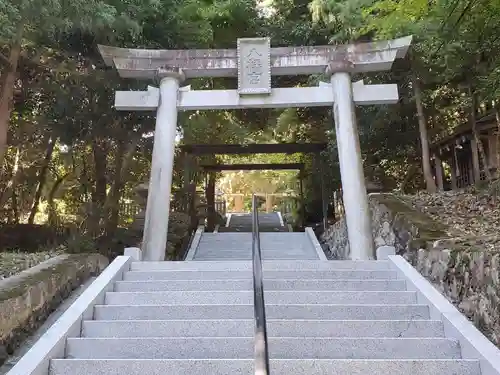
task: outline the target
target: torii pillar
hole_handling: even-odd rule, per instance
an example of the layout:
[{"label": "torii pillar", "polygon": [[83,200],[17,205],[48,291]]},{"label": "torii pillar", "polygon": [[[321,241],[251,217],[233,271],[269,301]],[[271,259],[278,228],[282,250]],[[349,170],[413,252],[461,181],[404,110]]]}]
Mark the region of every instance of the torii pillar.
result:
[{"label": "torii pillar", "polygon": [[168,225],[174,156],[178,109],[177,108],[177,97],[180,84],[185,79],[184,75],[180,69],[158,69],[156,78],[159,84],[160,98],[160,105],[158,105],[155,130],[151,169],[143,238],[144,261],[164,260],[167,240]]},{"label": "torii pillar", "polygon": [[346,221],[351,252],[351,259],[355,260],[372,258],[374,254],[371,219],[360,147],[353,95],[353,90],[350,73],[353,69],[353,63],[348,59],[340,59],[330,63],[327,67],[326,72],[330,77],[334,98],[333,110],[334,114],[337,144],[342,186],[345,187],[343,194]]}]

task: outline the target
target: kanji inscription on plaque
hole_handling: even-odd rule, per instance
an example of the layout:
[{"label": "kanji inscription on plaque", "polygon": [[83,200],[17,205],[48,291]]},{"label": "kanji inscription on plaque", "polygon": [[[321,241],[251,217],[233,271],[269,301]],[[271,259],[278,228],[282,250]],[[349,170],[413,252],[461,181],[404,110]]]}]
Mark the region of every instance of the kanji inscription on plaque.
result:
[{"label": "kanji inscription on plaque", "polygon": [[238,62],[238,91],[240,95],[253,94],[271,94],[271,73],[270,50],[270,38],[241,38],[237,40]]}]

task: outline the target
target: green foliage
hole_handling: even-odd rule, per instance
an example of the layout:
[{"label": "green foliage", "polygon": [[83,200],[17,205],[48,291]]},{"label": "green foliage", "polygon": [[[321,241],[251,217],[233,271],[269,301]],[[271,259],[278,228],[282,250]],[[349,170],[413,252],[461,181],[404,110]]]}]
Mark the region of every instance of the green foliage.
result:
[{"label": "green foliage", "polygon": [[[431,140],[465,123],[469,119],[471,102],[467,87],[472,86],[479,105],[491,110],[492,101],[498,101],[500,86],[500,3],[496,0],[473,1],[463,0],[267,0],[260,9],[251,0],[156,0],[140,1],[94,0],[88,1],[32,0],[20,1],[0,0],[0,50],[6,57],[17,37],[22,43],[9,130],[9,143],[0,180],[0,221],[13,223],[26,221],[33,207],[37,191],[41,191],[37,218],[55,225],[75,224],[88,239],[88,248],[95,248],[101,238],[119,238],[130,218],[116,212],[135,198],[135,187],[149,178],[155,113],[119,112],[113,108],[114,90],[144,89],[146,83],[120,79],[112,70],[105,67],[96,49],[97,43],[143,48],[234,48],[238,37],[266,35],[271,37],[273,46],[319,45],[390,38],[413,34],[415,39],[410,58],[396,63],[391,71],[362,76],[366,83],[396,83],[402,100],[396,105],[357,108],[361,146],[367,177],[390,189],[417,189],[422,187],[420,145],[412,81],[413,74],[422,82],[424,107]],[[330,108],[180,112],[178,129],[182,144],[235,144],[285,142],[329,142],[329,149],[320,156],[327,166],[320,169],[320,158],[313,155],[286,155],[226,157],[214,156],[199,158],[193,163],[269,163],[304,162],[306,166],[304,184],[307,209],[317,213],[322,176],[328,195],[340,187],[336,141]],[[266,171],[218,174],[219,186],[228,192],[298,192],[296,172]],[[315,86],[322,76],[297,77],[273,77],[273,87]],[[188,82],[196,89],[236,88],[235,78],[199,79]],[[175,156],[174,190],[182,189],[185,176],[182,155]],[[175,258],[184,228],[171,234],[177,243],[170,250]],[[194,181],[201,189],[204,176],[194,167]],[[5,58],[0,57],[0,66],[5,68]]]},{"label": "green foliage", "polygon": [[[248,198],[254,193],[284,193],[290,191],[298,194],[298,170],[294,171],[286,171],[266,170],[262,171],[256,170],[251,171],[223,172],[218,184],[220,190],[226,194],[231,194],[235,193],[244,194]],[[294,154],[290,155],[282,154],[272,154],[266,155],[259,154],[255,155],[242,155],[226,156],[221,160],[225,164],[274,164],[297,163],[301,162],[301,154]]]},{"label": "green foliage", "polygon": [[60,35],[66,33],[71,33],[77,30],[94,32],[98,35],[110,37],[114,34],[123,33],[136,36],[140,31],[139,18],[143,10],[156,6],[155,1],[129,1],[125,2],[113,0],[78,0],[72,1],[50,0],[31,0],[19,1],[1,0],[0,5],[0,21],[3,25],[0,29],[0,40],[8,42],[16,37],[20,33],[32,42],[46,41],[50,39],[57,40]]},{"label": "green foliage", "polygon": [[64,247],[65,252],[72,254],[87,253],[94,253],[98,252],[98,251],[95,239],[88,235],[84,234],[72,233],[68,239]]}]

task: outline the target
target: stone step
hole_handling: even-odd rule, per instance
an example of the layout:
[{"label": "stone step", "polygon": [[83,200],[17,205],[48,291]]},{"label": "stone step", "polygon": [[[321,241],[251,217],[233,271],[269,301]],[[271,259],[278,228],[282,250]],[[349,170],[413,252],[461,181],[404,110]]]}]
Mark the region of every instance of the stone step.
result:
[{"label": "stone step", "polygon": [[[321,304],[307,305],[293,304],[287,305],[272,304],[266,303],[266,314],[268,319],[293,319],[316,320],[332,319],[343,320],[418,320],[430,318],[428,305],[393,305],[369,304],[361,305],[357,304],[349,305]],[[99,320],[153,320],[178,319],[187,320],[210,319],[254,319],[254,310],[253,302],[248,304],[230,305],[221,304],[217,305],[138,305],[134,306],[128,305],[97,305],[94,309],[94,319]]]},{"label": "stone step", "polygon": [[[304,240],[299,241],[295,240],[285,241],[278,241],[270,243],[261,243],[261,247],[262,251],[277,252],[284,252],[296,250],[301,250],[310,246],[311,245]],[[252,247],[252,241],[233,240],[235,241],[200,241],[199,248],[206,249],[204,248],[218,249],[233,250],[235,251],[239,249],[248,248]]]},{"label": "stone step", "polygon": [[[198,261],[226,260],[251,260],[252,237],[251,233],[204,233],[200,240],[197,250],[194,256],[193,260]],[[316,251],[306,233],[262,233],[260,242],[262,253],[262,259],[267,260],[296,260],[301,259],[316,260],[320,259]]]},{"label": "stone step", "polygon": [[[417,302],[416,293],[404,291],[389,292],[383,291],[272,291],[265,291],[265,301],[269,304],[412,304]],[[154,305],[171,304],[175,305],[188,304],[252,304],[254,296],[253,291],[170,291],[168,292],[107,292],[105,298],[105,304],[114,305]]]},{"label": "stone step", "polygon": [[[201,262],[206,261],[210,261],[223,259],[228,260],[252,260],[251,249],[249,246],[247,249],[242,248],[236,251],[232,249],[226,250],[222,249],[212,250],[199,250],[195,253],[193,261]],[[311,250],[303,251],[270,252],[263,248],[261,256],[263,260],[287,260],[304,259],[315,260],[319,259],[318,255]]]},{"label": "stone step", "polygon": [[[250,233],[223,233],[219,234],[214,234],[212,238],[207,235],[202,236],[200,243],[219,244],[223,245],[228,244],[238,245],[239,243],[252,244],[252,238]],[[276,244],[276,245],[283,244],[297,245],[297,243],[305,243],[309,240],[304,233],[294,233],[279,232],[275,233],[268,233],[268,236],[262,235],[261,238],[261,245],[265,245]]]},{"label": "stone step", "polygon": [[[214,251],[218,250],[223,251],[241,251],[253,248],[252,245],[253,244],[241,241],[233,243],[206,243],[200,242],[197,249],[201,249],[205,251]],[[298,251],[306,251],[310,249],[310,244],[295,243],[291,244],[282,243],[280,244],[274,244],[267,246],[261,244],[261,251],[269,253],[284,253]]]},{"label": "stone step", "polygon": [[[321,270],[325,271],[344,270],[348,271],[359,270],[367,271],[368,270],[377,270],[386,272],[390,270],[389,261],[323,261],[319,260],[315,261],[292,260],[284,261],[274,261],[263,261],[263,271],[304,271]],[[165,261],[163,262],[134,262],[130,265],[132,271],[174,270],[179,271],[183,270],[204,271],[252,271],[252,261],[217,261],[203,262],[181,261]]]},{"label": "stone step", "polygon": [[[368,374],[373,375],[427,375],[431,374],[448,375],[481,375],[479,362],[472,360],[357,360],[353,359],[339,360],[296,360],[270,360],[270,367],[272,375],[301,375],[305,374],[318,375],[343,375],[347,374],[356,375]],[[59,359],[51,361],[51,375],[145,375],[168,375],[179,374],[202,375],[210,374],[225,375],[232,375],[236,374],[247,375],[254,375],[254,360],[248,360],[94,360],[76,360]]]},{"label": "stone step", "polygon": [[[272,280],[264,280],[264,289],[266,293],[271,291],[288,290],[302,291],[306,290],[319,291],[401,291],[406,290],[406,284],[404,280],[351,280],[329,279],[310,279],[306,280],[298,279],[276,279]],[[115,292],[137,292],[176,291],[244,291],[253,291],[253,282],[250,278],[243,280],[236,279],[229,281],[227,279],[213,280],[184,280],[130,281],[120,281],[115,283]]]},{"label": "stone step", "polygon": [[[240,244],[251,245],[252,243],[251,233],[245,233],[226,233],[216,234],[222,238],[214,237],[209,238],[203,237],[201,238],[200,243],[224,245],[229,244],[236,246]],[[266,233],[278,237],[283,235],[283,238],[261,238],[261,246],[282,245],[282,244],[299,246],[303,244],[307,243],[308,238],[302,233],[300,237],[291,236],[293,238],[287,238],[284,236],[290,236],[292,233],[280,232],[275,233]]]},{"label": "stone step", "polygon": [[[124,281],[150,281],[173,280],[188,280],[245,279],[251,280],[254,277],[252,271],[248,270],[229,270],[225,271],[209,270],[183,270],[179,271],[173,270],[155,270],[150,271],[131,271],[124,273]],[[278,279],[331,279],[348,280],[352,279],[359,280],[395,280],[397,276],[396,272],[392,271],[372,270],[356,270],[352,271],[346,270],[333,270],[327,271],[323,270],[277,271],[266,270],[263,274],[265,280]],[[203,262],[189,262],[192,263],[205,263]]]},{"label": "stone step", "polygon": [[[251,226],[233,226],[229,227],[220,227],[218,231],[220,233],[228,233],[247,232],[251,234],[252,230]],[[262,235],[262,233],[271,232],[288,232],[288,227],[284,226],[285,227],[279,227],[272,225],[259,225],[259,231]]]},{"label": "stone step", "polygon": [[[305,237],[298,239],[290,239],[286,241],[261,241],[261,249],[269,251],[287,251],[290,249],[299,249],[310,246]],[[240,248],[245,248],[252,247],[252,241],[244,239],[234,239],[232,240],[201,240],[199,244],[200,247],[208,247],[215,248],[232,249],[236,250]]]},{"label": "stone step", "polygon": [[[441,338],[337,338],[311,337],[283,338],[269,337],[269,357],[275,359],[296,359],[300,358],[309,359],[414,359],[459,359],[462,355],[457,341]],[[96,359],[236,359],[254,359],[254,337],[241,338],[222,337],[154,338],[67,338],[66,354],[67,358]]]},{"label": "stone step", "polygon": [[[270,370],[272,375],[363,375],[367,374],[376,375],[481,375],[479,362],[468,360],[356,360],[352,359],[338,360],[296,360],[270,360]],[[220,375],[254,375],[254,360],[223,360],[219,359],[211,360],[135,360],[131,359],[113,360],[78,360],[58,359],[51,361],[50,370],[50,375],[178,375],[182,374],[197,375],[215,374]]]},{"label": "stone step", "polygon": [[[272,231],[274,232],[284,228],[280,223],[259,223],[259,231],[261,234],[268,233]],[[250,225],[244,224],[240,224],[242,225],[232,225],[229,227],[222,227],[225,229],[236,229],[242,231],[250,232],[251,233],[253,229],[251,223]]]},{"label": "stone step", "polygon": [[[305,232],[265,232],[260,235],[261,241],[286,241],[292,239],[307,239]],[[244,232],[227,232],[223,233],[203,233],[202,239],[223,241],[222,240],[234,240],[236,239],[252,241],[252,233]]]},{"label": "stone step", "polygon": [[[277,252],[283,252],[295,250],[299,250],[310,247],[310,243],[306,241],[305,237],[300,239],[301,240],[294,239],[287,241],[275,241],[266,243],[265,241],[261,242],[261,247],[262,251]],[[252,241],[240,240],[236,239],[232,241],[227,240],[223,241],[210,241],[202,240],[199,244],[199,248],[225,249],[228,250],[236,250],[244,248],[252,248]]]},{"label": "stone step", "polygon": [[[276,244],[290,244],[305,243],[309,240],[305,233],[276,232],[274,233],[269,232],[260,235],[261,245]],[[234,232],[230,233],[204,234],[199,242],[226,244],[226,243],[237,244],[239,242],[252,244],[252,234],[245,232]]]},{"label": "stone step", "polygon": [[[237,240],[233,241],[222,241],[218,242],[212,241],[200,241],[199,248],[206,250],[210,249],[215,250],[237,251],[243,249],[247,249],[252,248],[252,243],[247,241],[240,241]],[[298,242],[278,242],[270,244],[261,244],[261,250],[263,251],[279,253],[279,252],[298,251],[310,248],[310,244],[300,241]]]},{"label": "stone step", "polygon": [[[218,234],[202,237],[195,254],[193,260],[198,261],[231,260],[252,260],[252,242],[251,235],[240,234],[230,235]],[[298,233],[299,237],[290,235],[289,237],[276,235],[263,236],[261,240],[261,252],[263,260],[296,260],[300,259],[305,260],[319,260],[318,254],[304,233]]]},{"label": "stone step", "polygon": [[[389,338],[404,337],[445,337],[442,321],[424,320],[283,320],[267,319],[267,330],[269,337],[384,337]],[[253,319],[245,319],[243,320],[126,320],[84,321],[82,327],[82,336],[90,338],[105,337],[240,337],[254,337],[255,323]]]}]

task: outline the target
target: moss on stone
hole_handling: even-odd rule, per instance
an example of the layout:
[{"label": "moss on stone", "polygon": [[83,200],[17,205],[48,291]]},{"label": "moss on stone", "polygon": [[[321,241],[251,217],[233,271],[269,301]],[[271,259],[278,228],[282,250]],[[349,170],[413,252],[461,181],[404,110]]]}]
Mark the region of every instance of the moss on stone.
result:
[{"label": "moss on stone", "polygon": [[493,247],[489,249],[485,249],[485,245],[497,240],[497,236],[487,236],[485,237],[462,237],[446,239],[442,240],[436,248],[445,248],[454,253],[457,252],[482,253],[486,252],[490,254],[500,254],[500,247]]},{"label": "moss on stone", "polygon": [[396,212],[407,212],[412,210],[411,207],[406,204],[403,200],[396,197],[395,195],[387,193],[373,193],[369,195],[370,200],[375,200],[375,201],[388,207],[391,211]]},{"label": "moss on stone", "polygon": [[31,274],[23,275],[23,284],[18,283],[11,287],[0,289],[0,302],[23,295],[29,288],[54,276],[61,278],[69,272],[73,271],[75,269],[75,265],[80,265],[88,259],[89,255],[85,254],[77,254],[73,255],[69,255],[68,258],[59,263],[41,270],[38,272]]},{"label": "moss on stone", "polygon": [[[64,258],[55,259],[53,264],[30,271],[25,271],[18,277],[14,276],[9,283],[8,278],[0,292],[0,303],[5,309],[0,317],[0,332],[2,336],[0,340],[0,346],[7,354],[11,355],[24,339],[33,333],[69,294],[90,277],[98,274],[108,263],[104,256],[96,254],[76,254],[68,255]],[[6,359],[0,355],[0,365]]]},{"label": "moss on stone", "polygon": [[377,194],[371,194],[369,198],[380,204],[386,206],[390,212],[394,215],[394,222],[401,222],[404,224],[410,224],[417,228],[418,232],[418,240],[422,242],[433,241],[442,238],[448,237],[446,226],[437,222],[427,215],[415,209],[404,200],[392,194],[382,193]]},{"label": "moss on stone", "polygon": [[426,249],[426,250],[432,247],[432,242],[437,238],[433,237],[431,238],[427,238],[417,237],[419,238],[414,238],[409,241],[408,244],[408,248],[411,249]]}]

